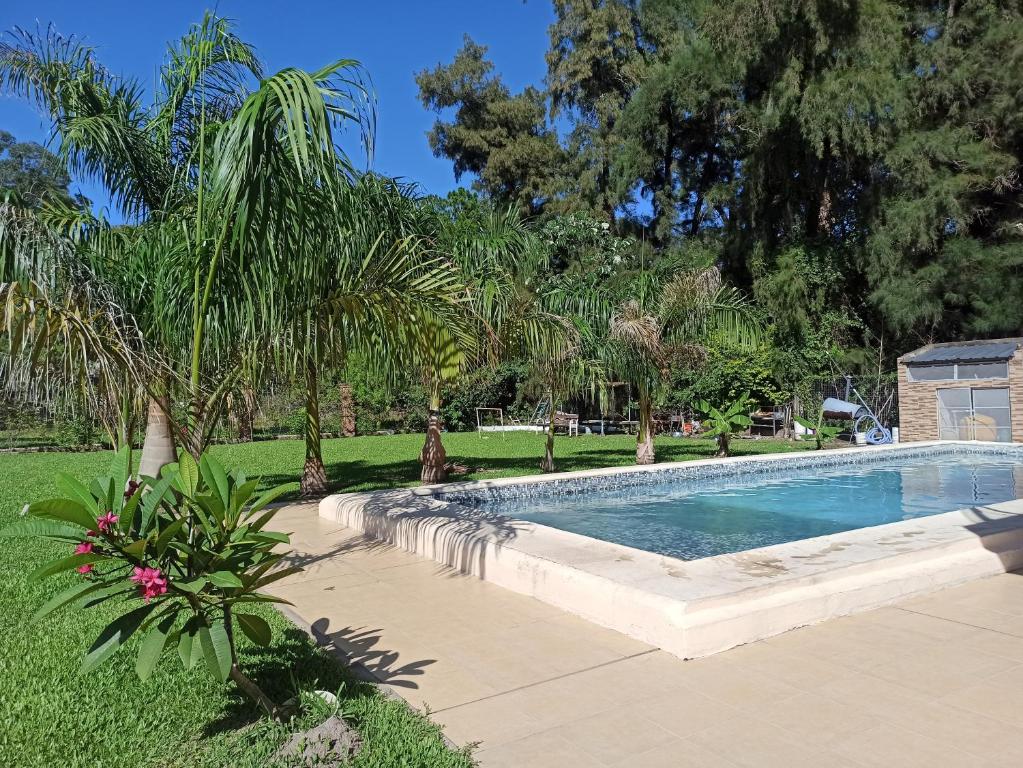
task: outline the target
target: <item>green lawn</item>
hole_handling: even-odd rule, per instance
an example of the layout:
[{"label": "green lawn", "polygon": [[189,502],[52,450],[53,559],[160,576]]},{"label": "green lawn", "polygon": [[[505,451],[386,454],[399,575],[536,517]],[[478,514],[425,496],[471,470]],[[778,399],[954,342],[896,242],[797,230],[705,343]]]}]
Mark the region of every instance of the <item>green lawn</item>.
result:
[{"label": "green lawn", "polygon": [[[62,546],[43,541],[2,539],[0,563],[0,766],[103,766],[109,768],[148,766],[262,766],[286,736],[286,729],[269,723],[229,689],[221,688],[200,671],[185,673],[173,657],[166,660],[146,683],[135,677],[133,647],[90,676],[78,675],[81,656],[111,616],[105,612],[61,611],[35,626],[26,619],[50,595],[72,582],[76,573],[29,585],[24,576],[42,561],[67,554]],[[341,689],[344,714],[358,724],[366,743],[354,766],[442,768],[471,765],[471,759],[445,748],[437,729],[398,701],[386,699],[369,686],[353,683],[333,660],[316,649],[306,636],[274,611],[266,611],[275,631],[275,642],[269,649],[244,648],[243,664],[279,701],[311,688]],[[331,481],[347,489],[368,489],[415,482],[421,434],[325,441],[324,452]],[[109,453],[0,454],[0,527],[11,521],[25,503],[54,494],[53,476],[62,470],[86,481],[103,470],[110,458]],[[444,436],[451,460],[471,468],[465,478],[496,477],[536,472],[544,441],[538,434],[497,435],[453,434]],[[294,440],[217,447],[220,456],[271,483],[297,479],[302,467],[303,446]],[[558,440],[556,448],[561,470],[631,463],[635,438],[583,436]],[[662,461],[702,458],[714,453],[711,441],[658,438],[657,451]],[[766,441],[736,441],[735,453],[778,451],[807,446]]]}]

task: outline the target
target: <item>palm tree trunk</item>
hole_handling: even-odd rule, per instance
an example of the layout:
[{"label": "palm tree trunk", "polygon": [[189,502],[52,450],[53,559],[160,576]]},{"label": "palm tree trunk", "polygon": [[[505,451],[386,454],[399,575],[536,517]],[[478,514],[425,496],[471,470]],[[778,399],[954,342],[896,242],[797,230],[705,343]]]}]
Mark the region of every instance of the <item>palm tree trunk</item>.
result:
[{"label": "palm tree trunk", "polygon": [[652,430],[652,405],[648,385],[644,382],[639,385],[639,422],[637,434],[637,442],[636,463],[640,465],[646,465],[655,463],[655,453]]},{"label": "palm tree trunk", "polygon": [[161,469],[166,465],[177,461],[177,454],[168,416],[170,409],[170,399],[168,394],[164,393],[158,396],[150,398],[148,406],[146,432],[138,471],[140,476],[159,477]]},{"label": "palm tree trunk", "polygon": [[354,437],[356,434],[356,418],[354,397],[351,386],[348,382],[344,381],[339,385],[340,397],[341,433],[343,437]]},{"label": "palm tree trunk", "polygon": [[441,407],[440,386],[439,382],[435,382],[432,388],[429,418],[425,441],[420,457],[421,467],[421,483],[428,484],[442,482],[447,479],[446,462],[446,453],[442,444],[441,435],[442,420],[440,411]]},{"label": "palm tree trunk", "polygon": [[239,439],[244,442],[251,442],[253,438],[253,427],[256,409],[256,396],[252,387],[246,384],[242,388],[242,396],[238,416],[238,431]]},{"label": "palm tree trunk", "polygon": [[315,362],[310,359],[306,363],[306,413],[305,436],[305,462],[301,482],[301,492],[303,496],[322,495],[326,492],[327,482],[325,469],[322,458],[318,394],[318,372]]},{"label": "palm tree trunk", "polygon": [[545,473],[551,473],[555,471],[554,456],[555,424],[555,414],[556,412],[554,399],[552,394],[551,399],[551,408],[548,421],[545,455],[540,465],[541,471]]}]

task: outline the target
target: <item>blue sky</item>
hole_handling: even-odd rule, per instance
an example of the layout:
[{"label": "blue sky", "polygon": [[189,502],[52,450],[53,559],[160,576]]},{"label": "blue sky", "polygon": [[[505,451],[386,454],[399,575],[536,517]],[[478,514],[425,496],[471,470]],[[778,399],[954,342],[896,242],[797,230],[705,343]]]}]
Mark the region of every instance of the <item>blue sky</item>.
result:
[{"label": "blue sky", "polygon": [[[540,84],[545,74],[544,53],[547,46],[547,28],[554,16],[548,0],[333,0],[222,0],[218,2],[101,0],[85,3],[55,0],[4,0],[0,5],[0,28],[7,30],[16,25],[31,28],[53,22],[60,33],[81,35],[96,48],[101,61],[111,70],[152,82],[168,41],[179,36],[210,7],[235,21],[241,37],[254,45],[271,72],[289,65],[312,69],[341,57],[360,59],[372,77],[378,99],[376,153],[373,170],[419,182],[426,192],[443,194],[456,186],[450,163],[432,156],[425,135],[434,118],[419,103],[413,76],[418,70],[451,60],[466,33],[490,48],[490,56],[506,83],[515,91],[530,83]],[[46,141],[49,126],[30,104],[0,95],[0,129],[8,130],[21,140]],[[75,186],[98,204],[105,204],[107,198],[97,186],[78,180]]]}]

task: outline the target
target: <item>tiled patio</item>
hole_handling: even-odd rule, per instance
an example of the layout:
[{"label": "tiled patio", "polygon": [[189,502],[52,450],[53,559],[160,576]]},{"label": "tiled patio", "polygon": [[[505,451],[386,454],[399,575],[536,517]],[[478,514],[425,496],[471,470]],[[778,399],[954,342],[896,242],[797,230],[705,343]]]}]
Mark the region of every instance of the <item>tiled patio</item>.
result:
[{"label": "tiled patio", "polygon": [[885,766],[1018,766],[1023,764],[1023,575],[1010,574],[969,584],[890,607],[805,628],[704,659],[687,662],[535,600],[450,571],[436,563],[375,542],[318,517],[315,505],[300,505],[280,512],[276,528],[294,531],[293,544],[307,572],[279,583],[275,592],[288,599],[321,640],[362,664],[415,706],[427,706],[455,744],[479,742],[478,758],[485,768],[514,767],[628,766],[632,768],[743,766]]}]

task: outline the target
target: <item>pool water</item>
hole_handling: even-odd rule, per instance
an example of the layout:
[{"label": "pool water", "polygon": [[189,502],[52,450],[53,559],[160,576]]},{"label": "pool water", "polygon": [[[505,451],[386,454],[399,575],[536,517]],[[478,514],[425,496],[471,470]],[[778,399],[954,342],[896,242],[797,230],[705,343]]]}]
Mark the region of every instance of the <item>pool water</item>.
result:
[{"label": "pool water", "polygon": [[734,552],[1010,500],[1023,496],[1023,464],[1012,457],[978,454],[924,456],[842,467],[801,469],[782,474],[718,477],[699,480],[653,480],[649,485],[486,501],[487,511],[673,557],[693,559]]}]

